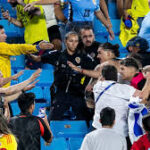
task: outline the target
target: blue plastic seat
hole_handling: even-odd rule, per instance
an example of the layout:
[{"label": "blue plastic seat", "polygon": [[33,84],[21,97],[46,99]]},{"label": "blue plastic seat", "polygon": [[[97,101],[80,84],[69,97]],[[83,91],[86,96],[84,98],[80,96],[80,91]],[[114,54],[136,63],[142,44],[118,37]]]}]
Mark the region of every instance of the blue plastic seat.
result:
[{"label": "blue plastic seat", "polygon": [[[16,18],[16,9],[11,6],[11,4],[4,0],[1,0],[0,3],[0,8],[3,8],[5,12],[6,11],[8,10],[11,17]],[[2,12],[0,10],[0,17],[3,18],[2,16]]]},{"label": "blue plastic seat", "polygon": [[101,43],[103,43],[107,42],[108,36],[109,35],[104,25],[95,17],[94,20],[94,32],[96,41],[97,41]]},{"label": "blue plastic seat", "polygon": [[20,112],[20,111],[17,101],[14,101],[10,103],[12,109],[13,115],[14,116],[18,115]]},{"label": "blue plastic seat", "polygon": [[119,35],[120,33],[120,21],[121,23],[120,19],[111,19],[111,21],[113,29],[115,35]]},{"label": "blue plastic seat", "polygon": [[107,41],[113,44],[119,44],[120,48],[119,46],[120,53],[127,53],[127,51],[125,47],[124,48],[119,38],[120,37],[116,35],[114,40],[111,41],[110,39]]},{"label": "blue plastic seat", "polygon": [[16,70],[20,69],[24,69],[25,67],[25,56],[24,55],[20,55],[18,56],[11,56],[11,68]]},{"label": "blue plastic seat", "polygon": [[[39,77],[38,78],[39,81],[36,85],[44,87],[45,86],[49,86],[50,87],[53,82],[54,78],[53,75],[53,71],[51,70],[44,70],[43,68],[42,72],[41,72]],[[24,74],[23,75],[19,77],[19,82],[21,82],[29,78],[34,71],[35,73],[35,70],[24,70]],[[20,71],[19,69],[18,71]]]},{"label": "blue plastic seat", "polygon": [[118,10],[117,9],[116,2],[108,2],[108,9],[109,15],[111,19],[119,19]]},{"label": "blue plastic seat", "polygon": [[5,31],[9,39],[10,38],[15,38],[13,37],[19,38],[24,36],[24,28],[20,28],[16,26],[11,23],[8,22],[8,20],[2,19],[1,21],[0,19],[0,24],[4,26]]},{"label": "blue plastic seat", "polygon": [[45,69],[50,70],[48,69],[53,70],[54,70],[54,69],[53,65],[49,64],[42,64],[42,69]]},{"label": "blue plastic seat", "polygon": [[80,150],[81,145],[83,140],[83,138],[69,138],[68,142],[69,144],[69,150]]},{"label": "blue plastic seat", "polygon": [[44,98],[45,100],[46,98],[46,100],[50,107],[51,103],[51,99],[50,92],[50,87],[45,86],[43,90]]},{"label": "blue plastic seat", "polygon": [[31,92],[35,94],[36,98],[36,102],[41,102],[45,103],[46,101],[44,97],[44,95],[42,87],[38,86],[37,86],[32,89],[26,92]]},{"label": "blue plastic seat", "polygon": [[54,135],[54,137],[63,137],[67,138],[72,137],[84,137],[88,132],[89,131],[85,121],[71,121],[65,120],[67,121],[51,121],[50,123],[51,129]]},{"label": "blue plastic seat", "polygon": [[[13,85],[18,84],[18,80],[11,80],[11,85]],[[15,74],[15,70],[13,69],[11,69],[11,75],[14,75]]]},{"label": "blue plastic seat", "polygon": [[47,146],[46,146],[44,141],[41,137],[41,150],[69,150],[68,147],[66,140],[63,138],[54,138],[51,144]]},{"label": "blue plastic seat", "polygon": [[104,25],[95,17],[94,18],[94,33],[97,34],[101,34],[102,36],[106,36],[107,38],[108,34],[108,33]]}]

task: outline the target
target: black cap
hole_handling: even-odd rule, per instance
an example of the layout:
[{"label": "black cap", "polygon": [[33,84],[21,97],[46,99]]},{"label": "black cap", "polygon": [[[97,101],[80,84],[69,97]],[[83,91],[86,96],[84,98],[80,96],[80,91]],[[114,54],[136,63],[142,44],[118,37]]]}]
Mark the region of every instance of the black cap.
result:
[{"label": "black cap", "polygon": [[128,41],[126,48],[128,51],[129,46],[139,47],[140,48],[140,52],[144,52],[148,50],[149,49],[149,45],[147,40],[141,37],[137,36]]}]

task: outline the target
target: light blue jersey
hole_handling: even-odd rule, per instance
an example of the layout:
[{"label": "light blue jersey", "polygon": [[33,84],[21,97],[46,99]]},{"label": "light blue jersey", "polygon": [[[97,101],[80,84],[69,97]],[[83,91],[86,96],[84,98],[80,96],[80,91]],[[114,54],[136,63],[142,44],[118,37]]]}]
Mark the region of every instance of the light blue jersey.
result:
[{"label": "light blue jersey", "polygon": [[99,4],[99,0],[69,0],[67,1],[71,4],[72,10],[72,20],[70,21],[77,22],[79,21],[80,22],[90,21],[92,22],[94,17],[94,13],[95,11],[99,11],[100,9]]}]

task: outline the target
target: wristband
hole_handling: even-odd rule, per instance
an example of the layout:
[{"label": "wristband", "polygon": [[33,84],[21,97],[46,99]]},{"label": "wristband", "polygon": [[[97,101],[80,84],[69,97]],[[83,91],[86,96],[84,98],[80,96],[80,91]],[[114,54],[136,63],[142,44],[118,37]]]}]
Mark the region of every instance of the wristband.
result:
[{"label": "wristband", "polygon": [[36,44],[36,48],[38,51],[41,50],[39,44],[37,46]]}]

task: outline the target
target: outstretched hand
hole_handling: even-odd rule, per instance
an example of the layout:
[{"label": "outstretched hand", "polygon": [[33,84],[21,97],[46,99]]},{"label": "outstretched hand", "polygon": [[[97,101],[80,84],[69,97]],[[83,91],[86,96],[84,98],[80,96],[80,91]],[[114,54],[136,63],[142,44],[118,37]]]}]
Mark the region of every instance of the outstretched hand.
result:
[{"label": "outstretched hand", "polygon": [[38,80],[35,81],[31,84],[30,84],[23,89],[25,91],[31,90],[31,89],[35,87],[36,83],[40,81]]},{"label": "outstretched hand", "polygon": [[27,55],[34,61],[36,62],[40,62],[41,60],[41,56],[34,55],[32,54]]},{"label": "outstretched hand", "polygon": [[112,41],[115,37],[114,33],[111,27],[109,28],[108,29],[110,41],[111,39]]},{"label": "outstretched hand", "polygon": [[25,71],[20,71],[20,72],[12,76],[13,81],[14,80],[17,80],[24,72]]},{"label": "outstretched hand", "polygon": [[67,63],[71,69],[72,68],[74,71],[78,72],[82,72],[82,69],[73,64],[72,62],[68,61],[67,62]]},{"label": "outstretched hand", "polygon": [[39,77],[42,70],[41,69],[37,69],[31,76],[29,79],[31,83],[32,82],[36,80],[35,79]]},{"label": "outstretched hand", "polygon": [[46,41],[41,41],[39,44],[40,49],[45,50],[49,49],[53,49],[54,47],[54,45]]}]

